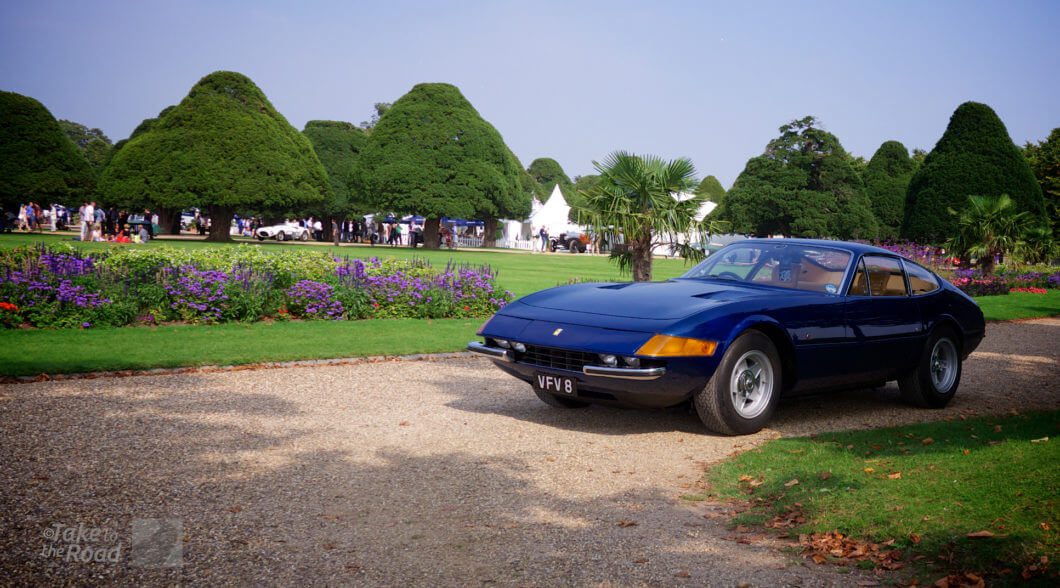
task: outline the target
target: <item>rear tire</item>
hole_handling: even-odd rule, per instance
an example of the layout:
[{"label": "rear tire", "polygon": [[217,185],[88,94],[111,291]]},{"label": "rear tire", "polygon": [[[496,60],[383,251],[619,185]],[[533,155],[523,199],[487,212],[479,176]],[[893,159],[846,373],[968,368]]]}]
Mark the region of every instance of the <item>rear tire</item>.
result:
[{"label": "rear tire", "polygon": [[309,240],[309,236],[308,232],[303,232],[299,238],[300,240],[304,242]]},{"label": "rear tire", "polygon": [[915,406],[938,409],[945,407],[954,396],[959,386],[962,369],[960,339],[952,329],[944,327],[935,330],[927,340],[915,369],[899,379],[899,388],[904,401]]},{"label": "rear tire", "polygon": [[743,435],[758,432],[769,422],[778,403],[783,380],[782,367],[779,353],[769,337],[757,330],[749,330],[740,335],[728,349],[707,385],[693,396],[693,404],[700,419],[710,431],[724,435]]},{"label": "rear tire", "polygon": [[546,404],[555,408],[569,409],[582,408],[589,406],[588,402],[583,401],[572,398],[562,397],[557,396],[550,393],[534,389],[535,393],[540,400]]}]

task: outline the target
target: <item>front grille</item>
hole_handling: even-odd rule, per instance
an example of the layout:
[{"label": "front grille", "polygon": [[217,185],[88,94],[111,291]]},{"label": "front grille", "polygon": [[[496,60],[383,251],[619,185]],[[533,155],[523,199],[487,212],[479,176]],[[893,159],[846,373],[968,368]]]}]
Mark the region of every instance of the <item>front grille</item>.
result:
[{"label": "front grille", "polygon": [[567,370],[580,372],[585,365],[600,365],[598,354],[547,347],[531,345],[526,345],[526,351],[522,353],[516,353],[516,362],[541,366],[550,368]]}]

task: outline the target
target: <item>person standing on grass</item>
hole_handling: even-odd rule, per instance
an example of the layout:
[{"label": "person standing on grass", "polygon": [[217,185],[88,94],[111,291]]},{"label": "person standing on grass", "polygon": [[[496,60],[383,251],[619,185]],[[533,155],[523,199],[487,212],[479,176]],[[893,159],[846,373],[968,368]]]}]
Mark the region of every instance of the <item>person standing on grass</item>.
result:
[{"label": "person standing on grass", "polygon": [[91,225],[94,221],[94,214],[95,212],[94,203],[90,202],[86,202],[82,210],[82,214],[80,219],[82,230],[81,241],[87,241],[91,239]]},{"label": "person standing on grass", "polygon": [[547,252],[549,238],[549,234],[547,226],[542,225],[539,231],[539,236],[541,243],[541,252]]}]

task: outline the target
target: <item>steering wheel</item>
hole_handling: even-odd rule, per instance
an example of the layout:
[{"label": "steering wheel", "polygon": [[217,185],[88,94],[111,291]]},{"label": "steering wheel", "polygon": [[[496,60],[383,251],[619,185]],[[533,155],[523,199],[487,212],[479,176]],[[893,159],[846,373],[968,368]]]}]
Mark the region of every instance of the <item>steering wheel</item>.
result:
[{"label": "steering wheel", "polygon": [[744,278],[738,275],[731,271],[726,271],[720,273],[715,276],[719,278],[730,279],[734,279],[742,282]]}]

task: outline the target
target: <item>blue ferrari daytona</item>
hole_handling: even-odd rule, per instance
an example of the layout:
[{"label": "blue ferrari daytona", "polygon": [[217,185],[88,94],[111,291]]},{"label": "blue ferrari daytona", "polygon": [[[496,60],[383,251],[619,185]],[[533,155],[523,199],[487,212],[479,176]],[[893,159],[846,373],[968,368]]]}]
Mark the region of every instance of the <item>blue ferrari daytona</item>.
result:
[{"label": "blue ferrari daytona", "polygon": [[972,299],[922,266],[880,248],[857,243],[795,239],[755,239],[727,245],[677,279],[651,283],[586,283],[549,289],[518,299],[496,314],[479,330],[483,340],[470,343],[467,349],[490,357],[500,369],[529,383],[540,400],[556,408],[576,408],[599,402],[644,408],[669,407],[690,401],[708,430],[729,435],[754,433],[767,425],[782,395],[898,382],[903,399],[921,407],[942,408],[954,397],[960,381],[962,361],[980,344],[985,332],[984,315]]}]

